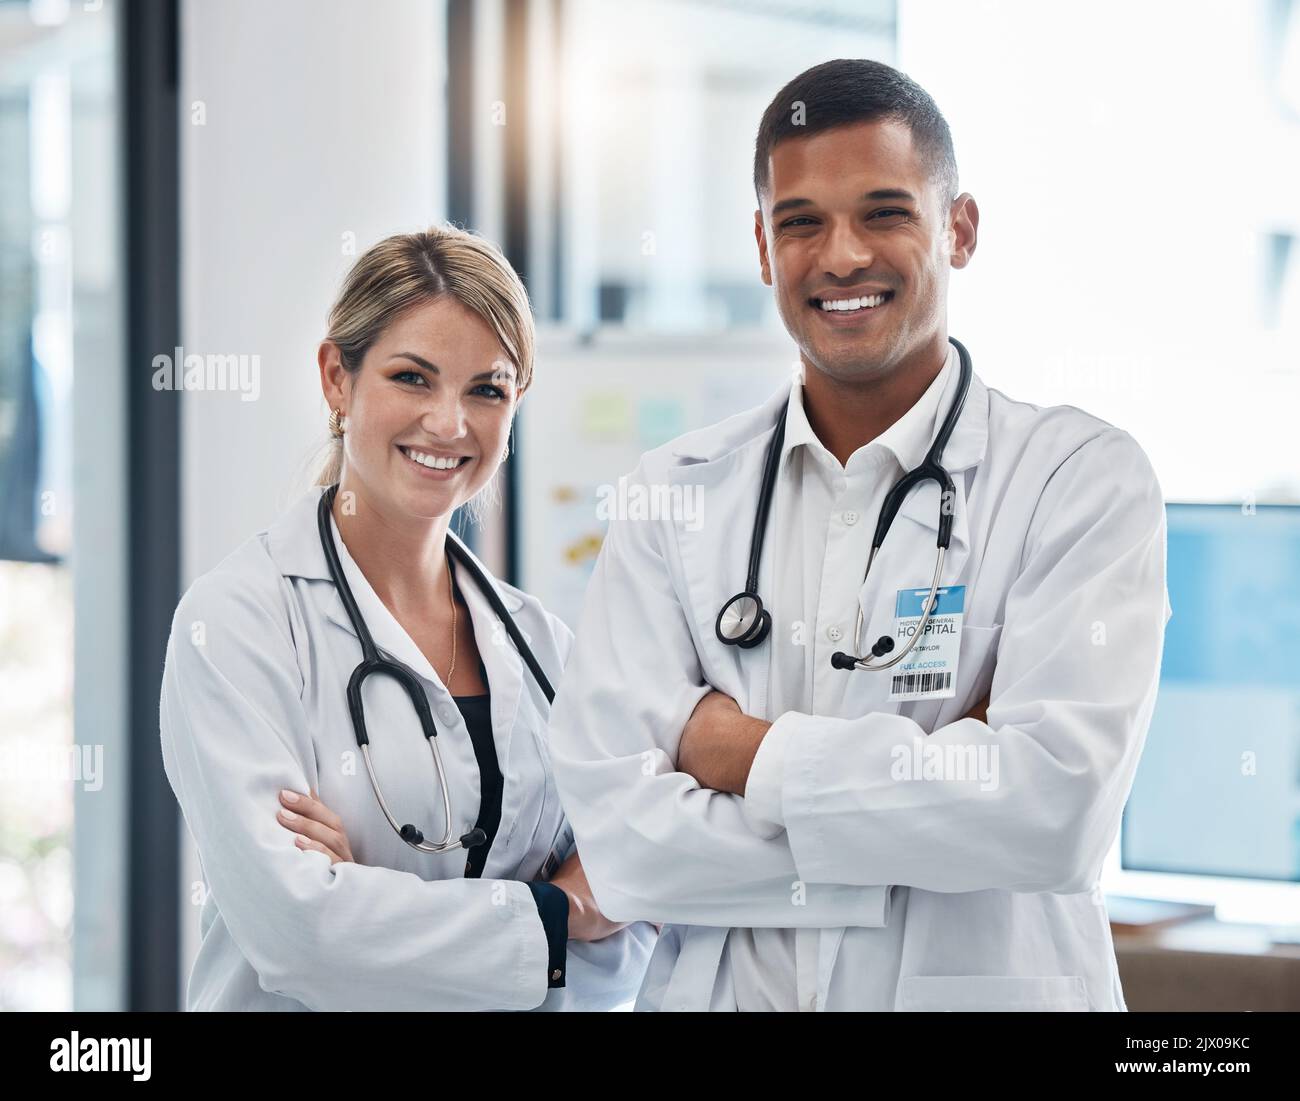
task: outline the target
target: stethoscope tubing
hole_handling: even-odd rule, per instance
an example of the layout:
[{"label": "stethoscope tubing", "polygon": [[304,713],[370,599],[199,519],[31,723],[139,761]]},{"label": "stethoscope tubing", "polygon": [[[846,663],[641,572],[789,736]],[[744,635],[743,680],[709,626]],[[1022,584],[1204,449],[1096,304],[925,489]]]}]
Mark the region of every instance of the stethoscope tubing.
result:
[{"label": "stethoscope tubing", "polygon": [[[836,653],[831,659],[836,668],[882,670],[895,666],[907,656],[924,633],[937,602],[945,556],[950,543],[954,515],[949,500],[955,493],[954,483],[942,464],[942,455],[964,409],[973,373],[970,355],[962,343],[950,336],[949,341],[959,353],[960,373],[956,395],[922,463],[899,479],[886,494],[879,514],[863,580],[864,587],[877,554],[904,500],[915,487],[926,481],[935,481],[940,493],[940,514],[936,544],[936,560],[928,597],[917,629],[901,652],[877,661],[892,650],[893,640],[884,635],[867,655]],[[725,601],[715,621],[715,634],[722,643],[748,649],[759,645],[768,635],[772,620],[757,591],[759,566],[783,443],[787,407],[782,408],[766,454],[747,564],[746,589]],[[852,646],[860,645],[864,609],[858,603]]]},{"label": "stethoscope tubing", "polygon": [[[339,486],[335,483],[323,491],[317,508],[318,530],[329,573],[362,648],[363,659],[352,674],[347,687],[347,697],[354,733],[375,797],[385,818],[406,844],[420,852],[437,854],[471,847],[485,840],[477,827],[459,838],[453,838],[450,792],[437,740],[437,729],[423,689],[416,674],[402,662],[380,656],[343,571],[333,539],[330,512]],[[439,786],[445,829],[441,840],[430,843],[415,826],[399,824],[385,800],[371,757],[361,692],[365,680],[372,675],[385,675],[401,683],[419,717],[430,751]],[[490,579],[454,534],[447,532],[446,551],[469,574],[495,613],[550,705],[554,701],[554,690],[536,657]]]}]

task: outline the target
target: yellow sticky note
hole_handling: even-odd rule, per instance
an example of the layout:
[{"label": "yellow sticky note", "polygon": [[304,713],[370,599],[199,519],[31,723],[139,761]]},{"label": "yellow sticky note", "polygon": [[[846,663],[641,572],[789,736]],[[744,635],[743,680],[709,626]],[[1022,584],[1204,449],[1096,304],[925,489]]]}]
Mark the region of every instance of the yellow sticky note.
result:
[{"label": "yellow sticky note", "polygon": [[624,437],[629,433],[631,423],[630,406],[625,391],[597,391],[587,395],[583,402],[580,431],[587,437],[604,439]]}]

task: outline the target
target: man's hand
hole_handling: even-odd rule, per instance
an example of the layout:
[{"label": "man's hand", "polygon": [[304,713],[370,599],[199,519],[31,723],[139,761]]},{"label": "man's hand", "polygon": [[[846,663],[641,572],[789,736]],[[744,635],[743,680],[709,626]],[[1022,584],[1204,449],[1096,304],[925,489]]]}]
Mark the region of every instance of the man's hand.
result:
[{"label": "man's hand", "polygon": [[[755,755],[771,723],[744,715],[733,698],[715,690],[703,697],[696,706],[683,731],[678,748],[677,769],[694,777],[701,786],[743,796]],[[964,715],[986,723],[990,698],[987,694]]]},{"label": "man's hand", "polygon": [[990,694],[986,694],[981,701],[978,701],[962,718],[975,718],[982,722],[987,723],[987,711],[990,701]]},{"label": "man's hand", "polygon": [[596,941],[611,935],[625,927],[627,922],[614,922],[604,916],[597,907],[576,849],[559,867],[548,882],[564,890],[569,900],[568,932],[570,940],[583,941]]},{"label": "man's hand", "polygon": [[701,786],[743,796],[753,759],[771,723],[744,715],[734,699],[719,691],[712,691],[699,701],[684,729],[678,746],[677,769],[694,777]]}]

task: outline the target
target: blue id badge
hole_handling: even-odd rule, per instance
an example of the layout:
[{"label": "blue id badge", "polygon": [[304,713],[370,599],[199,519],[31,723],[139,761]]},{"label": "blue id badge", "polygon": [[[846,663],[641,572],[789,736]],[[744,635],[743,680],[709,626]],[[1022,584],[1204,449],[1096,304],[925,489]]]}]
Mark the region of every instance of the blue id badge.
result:
[{"label": "blue id badge", "polygon": [[[936,595],[936,606],[927,623],[922,638],[917,641],[905,660],[892,668],[889,701],[898,702],[952,698],[954,694],[964,608],[965,585],[938,588]],[[928,587],[917,589],[900,589],[897,594],[893,637],[896,652],[906,646],[917,632],[930,591]]]}]

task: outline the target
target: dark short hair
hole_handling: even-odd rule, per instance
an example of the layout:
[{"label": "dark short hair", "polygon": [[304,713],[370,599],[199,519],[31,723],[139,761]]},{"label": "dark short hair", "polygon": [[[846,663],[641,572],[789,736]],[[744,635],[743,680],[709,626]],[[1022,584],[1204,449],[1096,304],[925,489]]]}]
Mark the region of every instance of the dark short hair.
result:
[{"label": "dark short hair", "polygon": [[768,159],[774,146],[787,138],[805,137],[853,123],[892,119],[907,125],[927,172],[948,204],[957,197],[958,173],[949,126],[930,95],[907,75],[883,63],[865,59],[836,59],[814,66],[794,78],[779,91],[764,112],[757,135],[753,171],[755,191],[761,205],[762,193],[769,185]]}]

